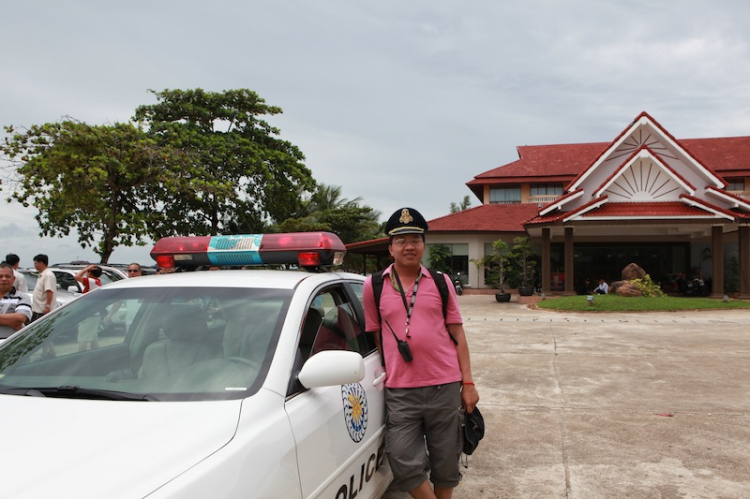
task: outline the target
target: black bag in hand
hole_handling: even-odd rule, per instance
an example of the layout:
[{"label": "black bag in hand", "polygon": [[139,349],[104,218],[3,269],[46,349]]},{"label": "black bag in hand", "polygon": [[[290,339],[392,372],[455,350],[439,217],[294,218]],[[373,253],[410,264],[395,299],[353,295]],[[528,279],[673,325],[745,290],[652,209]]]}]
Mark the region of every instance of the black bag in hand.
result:
[{"label": "black bag in hand", "polygon": [[485,426],[483,417],[477,407],[475,407],[472,413],[465,413],[464,419],[463,430],[464,439],[463,446],[463,452],[468,455],[471,455],[476,449],[485,432]]}]

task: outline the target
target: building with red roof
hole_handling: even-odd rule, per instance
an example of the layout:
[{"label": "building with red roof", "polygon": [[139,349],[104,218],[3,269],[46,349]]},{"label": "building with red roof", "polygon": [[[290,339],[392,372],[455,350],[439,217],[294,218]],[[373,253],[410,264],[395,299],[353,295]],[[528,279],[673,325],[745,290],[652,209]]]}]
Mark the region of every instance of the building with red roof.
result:
[{"label": "building with red roof", "polygon": [[[451,249],[453,270],[467,275],[469,288],[485,289],[483,269],[469,263],[489,252],[492,241],[501,238],[510,243],[515,236],[530,236],[540,257],[540,282],[543,292],[573,294],[581,282],[620,279],[623,267],[635,262],[668,291],[677,290],[683,279],[698,277],[706,282],[713,296],[722,297],[727,291],[737,290],[742,298],[750,298],[750,185],[750,137],[733,137],[677,140],[645,111],[636,117],[612,142],[518,147],[519,160],[476,175],[467,185],[482,205],[429,221],[428,244],[445,244]],[[347,246],[353,252],[387,251],[388,238]]]}]

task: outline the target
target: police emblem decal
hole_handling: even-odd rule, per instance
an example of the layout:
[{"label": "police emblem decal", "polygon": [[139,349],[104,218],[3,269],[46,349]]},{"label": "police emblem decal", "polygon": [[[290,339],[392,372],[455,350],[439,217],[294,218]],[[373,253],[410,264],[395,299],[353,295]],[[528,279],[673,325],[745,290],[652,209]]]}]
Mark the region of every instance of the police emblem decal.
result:
[{"label": "police emblem decal", "polygon": [[365,391],[359,383],[342,385],[341,389],[345,420],[346,425],[350,436],[354,442],[360,442],[364,437],[367,429],[368,413],[367,401]]},{"label": "police emblem decal", "polygon": [[408,209],[404,208],[405,209],[402,209],[401,215],[398,221],[404,224],[408,224],[414,220],[410,213]]}]

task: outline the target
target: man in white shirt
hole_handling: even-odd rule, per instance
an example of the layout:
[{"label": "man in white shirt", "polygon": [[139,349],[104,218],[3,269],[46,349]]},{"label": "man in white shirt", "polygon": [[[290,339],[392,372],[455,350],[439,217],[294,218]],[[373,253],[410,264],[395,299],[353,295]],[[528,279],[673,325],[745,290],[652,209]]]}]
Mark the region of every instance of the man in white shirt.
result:
[{"label": "man in white shirt", "polygon": [[605,281],[604,279],[600,279],[599,285],[594,289],[593,293],[596,294],[607,294],[608,292],[608,285]]},{"label": "man in white shirt", "polygon": [[56,298],[57,284],[56,278],[54,274],[48,267],[49,260],[47,255],[39,254],[34,257],[34,267],[39,273],[33,293],[32,310],[33,311],[32,322],[52,311],[57,302]]},{"label": "man in white shirt", "polygon": [[28,292],[28,287],[25,276],[20,272],[18,271],[20,260],[20,258],[17,254],[10,253],[5,257],[5,262],[11,266],[13,270],[15,277],[15,289],[20,292]]}]

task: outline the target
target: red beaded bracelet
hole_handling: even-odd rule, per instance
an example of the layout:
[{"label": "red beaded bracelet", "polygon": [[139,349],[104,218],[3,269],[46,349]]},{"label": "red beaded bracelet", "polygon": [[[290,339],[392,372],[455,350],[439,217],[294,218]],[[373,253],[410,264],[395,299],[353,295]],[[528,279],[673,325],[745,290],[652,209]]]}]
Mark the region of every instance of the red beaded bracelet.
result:
[{"label": "red beaded bracelet", "polygon": [[468,382],[462,382],[463,385],[475,385],[475,383],[470,381]]}]

